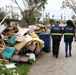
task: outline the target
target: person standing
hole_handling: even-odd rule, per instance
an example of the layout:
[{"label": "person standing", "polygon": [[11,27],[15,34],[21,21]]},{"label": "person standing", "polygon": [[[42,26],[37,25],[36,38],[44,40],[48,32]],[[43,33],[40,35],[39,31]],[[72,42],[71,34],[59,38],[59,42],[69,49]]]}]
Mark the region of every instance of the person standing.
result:
[{"label": "person standing", "polygon": [[[67,24],[63,29],[64,36],[65,48],[65,53],[66,53],[65,57],[67,58],[68,56],[68,51],[69,53],[69,57],[73,56],[71,55],[72,45],[74,35],[75,27],[72,21],[71,20],[67,20],[66,24],[67,22]],[[68,50],[69,47],[69,52]]]},{"label": "person standing", "polygon": [[59,48],[62,35],[62,27],[58,25],[61,23],[58,21],[56,21],[54,25],[54,27],[53,25],[50,32],[52,36],[52,50],[53,56],[55,56],[57,58],[59,54]]}]

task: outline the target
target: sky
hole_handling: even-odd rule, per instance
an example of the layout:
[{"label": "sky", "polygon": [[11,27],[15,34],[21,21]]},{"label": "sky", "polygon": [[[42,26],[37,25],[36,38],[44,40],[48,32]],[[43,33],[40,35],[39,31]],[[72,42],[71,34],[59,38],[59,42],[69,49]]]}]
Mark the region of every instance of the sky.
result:
[{"label": "sky", "polygon": [[63,17],[64,20],[64,18],[67,19],[71,19],[71,17],[73,14],[72,10],[67,8],[68,9],[61,9],[62,3],[63,0],[48,0],[47,3],[49,3],[45,5],[45,13],[51,13],[49,15],[52,19],[52,16],[53,14],[56,19],[61,19],[61,13]]},{"label": "sky", "polygon": [[[46,5],[45,5],[44,18],[45,16],[45,15],[49,13],[49,16],[51,19],[53,14],[54,16],[54,18],[57,19],[61,19],[61,13],[64,20],[64,16],[65,18],[66,19],[71,19],[71,17],[73,14],[72,10],[68,9],[61,9],[61,5],[63,0],[48,0]],[[10,0],[0,0],[0,7],[4,7],[10,5],[11,4],[12,5],[14,4],[10,3]],[[18,1],[20,4],[22,8],[24,6],[21,4],[21,0],[18,0]],[[42,13],[43,15],[43,12]],[[43,16],[42,17],[43,19]]]}]

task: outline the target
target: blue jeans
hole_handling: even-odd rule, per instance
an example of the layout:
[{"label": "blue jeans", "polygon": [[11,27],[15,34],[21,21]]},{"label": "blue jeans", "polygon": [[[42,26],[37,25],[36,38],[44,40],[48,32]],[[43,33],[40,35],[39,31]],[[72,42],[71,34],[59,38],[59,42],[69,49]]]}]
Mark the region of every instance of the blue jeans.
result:
[{"label": "blue jeans", "polygon": [[65,51],[67,55],[68,51],[68,46],[69,48],[69,53],[71,53],[72,47],[72,42],[65,42]]}]

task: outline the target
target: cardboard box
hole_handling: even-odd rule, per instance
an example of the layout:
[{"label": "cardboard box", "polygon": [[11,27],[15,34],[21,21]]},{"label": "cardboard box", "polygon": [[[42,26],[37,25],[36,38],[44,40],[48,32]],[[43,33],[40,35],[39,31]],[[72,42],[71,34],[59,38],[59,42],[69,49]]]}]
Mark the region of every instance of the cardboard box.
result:
[{"label": "cardboard box", "polygon": [[25,46],[27,42],[25,40],[23,41],[18,43],[14,45],[14,48],[16,48],[15,54],[19,54],[17,53]]},{"label": "cardboard box", "polygon": [[33,52],[35,50],[36,46],[37,45],[31,45],[27,47],[26,48]]},{"label": "cardboard box", "polygon": [[28,49],[33,52],[35,50],[36,46],[37,45],[30,45],[26,47]]}]

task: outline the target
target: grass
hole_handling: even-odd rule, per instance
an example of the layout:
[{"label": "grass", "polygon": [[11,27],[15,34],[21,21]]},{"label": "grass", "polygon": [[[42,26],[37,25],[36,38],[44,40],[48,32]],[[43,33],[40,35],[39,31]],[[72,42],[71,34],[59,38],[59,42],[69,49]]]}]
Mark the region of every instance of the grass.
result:
[{"label": "grass", "polygon": [[28,61],[32,64],[24,64],[20,66],[16,66],[18,67],[8,69],[4,66],[5,65],[5,63],[1,63],[4,65],[3,66],[0,66],[0,75],[27,75],[27,74],[29,71],[32,65],[35,61],[32,60]]}]

